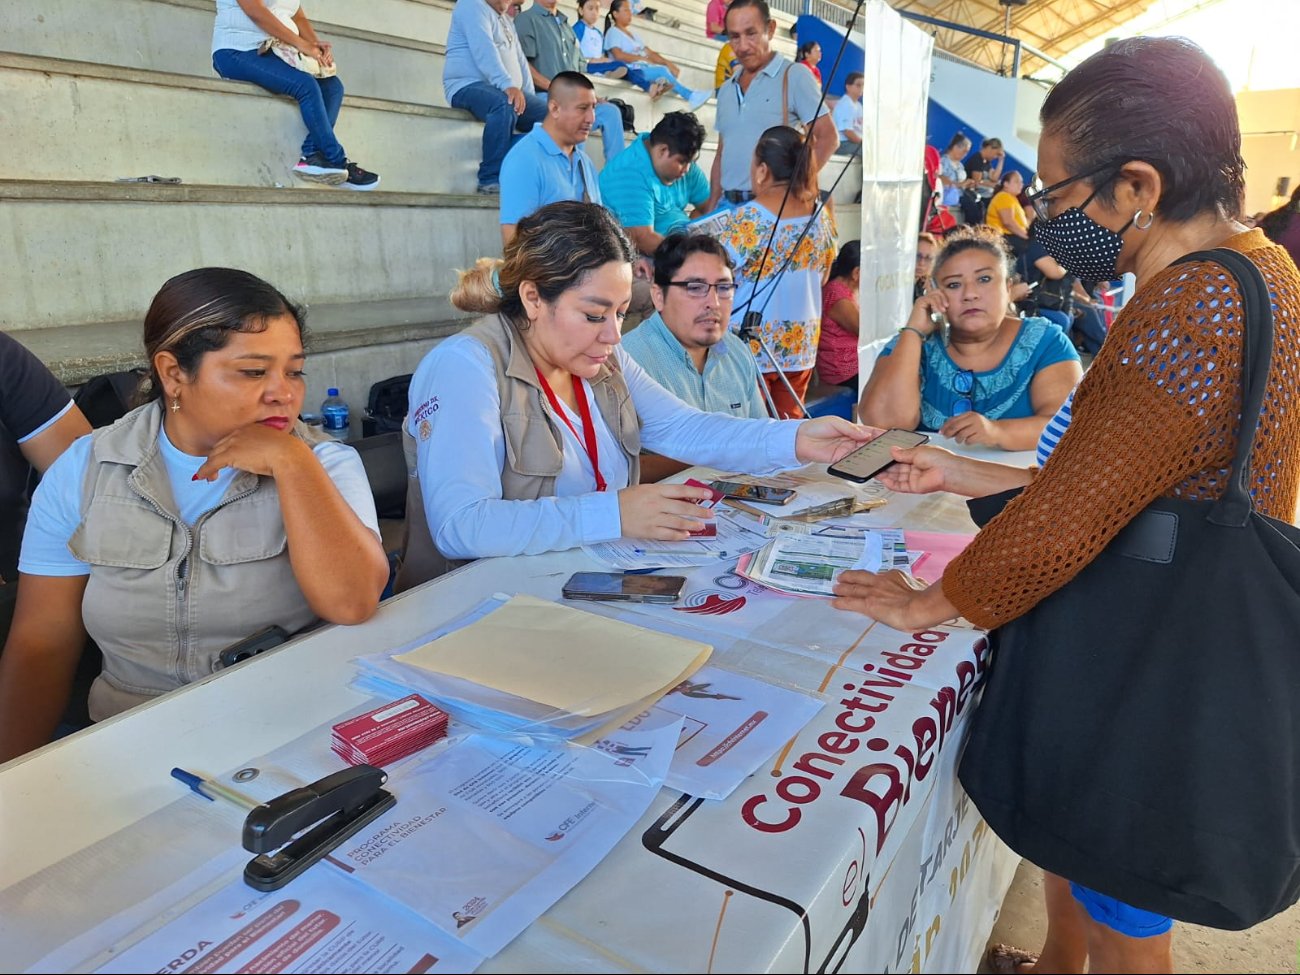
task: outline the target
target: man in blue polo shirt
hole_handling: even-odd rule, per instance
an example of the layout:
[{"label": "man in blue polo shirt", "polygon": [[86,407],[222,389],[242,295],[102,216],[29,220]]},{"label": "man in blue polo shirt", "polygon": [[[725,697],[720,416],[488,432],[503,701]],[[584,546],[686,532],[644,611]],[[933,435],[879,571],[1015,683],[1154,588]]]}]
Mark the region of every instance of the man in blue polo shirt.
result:
[{"label": "man in blue polo shirt", "polygon": [[693,113],[678,111],[665,114],[648,135],[643,135],[616,158],[607,162],[599,177],[603,202],[616,216],[641,254],[652,255],[666,236],[687,226],[690,209],[702,206],[708,199],[710,190],[708,177],[695,162],[705,138],[705,129]]},{"label": "man in blue polo shirt", "polygon": [[512,239],[518,221],[548,204],[564,200],[601,203],[600,189],[594,166],[582,147],[590,132],[595,118],[596,98],[592,82],[582,74],[565,71],[552,78],[548,93],[546,117],[541,126],[536,126],[509,151],[501,167],[501,192],[500,223],[504,247]]},{"label": "man in blue polo shirt", "polygon": [[[683,401],[703,411],[725,413],[740,417],[765,418],[769,416],[759,389],[760,379],[755,361],[746,344],[728,329],[735,286],[731,262],[726,250],[716,239],[702,234],[693,235],[679,232],[666,237],[654,253],[654,278],[651,293],[656,312],[623,337],[624,349],[652,378]],[[657,481],[689,466],[674,459],[648,454],[642,456],[642,481]]]}]

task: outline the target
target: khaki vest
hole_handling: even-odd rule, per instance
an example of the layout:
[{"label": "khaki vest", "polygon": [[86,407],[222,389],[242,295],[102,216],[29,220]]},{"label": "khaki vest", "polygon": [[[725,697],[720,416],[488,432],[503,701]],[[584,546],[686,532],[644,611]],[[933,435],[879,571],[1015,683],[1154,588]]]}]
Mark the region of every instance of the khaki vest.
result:
[{"label": "khaki vest", "polygon": [[[483,344],[491,354],[498,386],[506,455],[501,477],[503,500],[532,500],[554,496],[555,483],[564,463],[560,422],[553,418],[541,389],[533,363],[514,325],[502,315],[481,319],[465,333]],[[399,593],[447,572],[464,562],[446,559],[436,548],[425,514],[416,457],[416,442],[404,423],[403,442],[409,474],[403,558],[394,587]],[[612,356],[590,382],[599,412],[622,447],[629,466],[629,485],[639,484],[640,423],[625,380]],[[457,458],[438,458],[434,463],[445,464],[438,476],[454,477]]]},{"label": "khaki vest", "polygon": [[[179,517],[159,443],[162,407],[156,402],[137,408],[110,427],[96,430],[83,486],[80,523],[69,542],[71,553],[91,566],[82,606],[85,627],[103,652],[103,671],[90,690],[89,713],[97,721],[216,672],[220,650],[265,627],[277,623],[292,634],[316,620],[292,572],[275,480],[245,472],[237,472],[220,504],[188,527]],[[294,433],[313,443],[316,439],[299,423]]]}]

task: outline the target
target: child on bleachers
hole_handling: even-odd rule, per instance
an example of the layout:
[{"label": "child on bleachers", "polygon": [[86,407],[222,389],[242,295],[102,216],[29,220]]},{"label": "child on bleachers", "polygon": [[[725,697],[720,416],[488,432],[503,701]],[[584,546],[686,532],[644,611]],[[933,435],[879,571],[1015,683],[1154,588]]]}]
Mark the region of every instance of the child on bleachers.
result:
[{"label": "child on bleachers", "polygon": [[678,80],[680,69],[673,63],[648,47],[631,29],[633,9],[629,0],[612,0],[609,12],[605,17],[604,48],[606,53],[629,66],[628,80],[648,91],[654,100],[668,91],[672,91],[687,102],[692,111],[702,106],[713,94],[712,89],[692,90]]},{"label": "child on bleachers", "polygon": [[[334,131],[345,89],[335,73],[331,44],[319,39],[298,0],[216,0],[216,17],[213,30],[212,59],[214,69],[222,78],[251,82],[275,94],[295,98],[308,131],[293,173],[301,179],[358,190],[374,190],[381,178],[349,160]],[[322,76],[308,72],[309,68],[321,72]]]},{"label": "child on bleachers", "polygon": [[602,74],[614,78],[625,78],[636,83],[633,77],[635,68],[605,54],[603,32],[598,25],[600,14],[601,0],[581,0],[577,8],[579,17],[573,28],[578,39],[581,55],[586,61],[586,73],[591,74]]}]

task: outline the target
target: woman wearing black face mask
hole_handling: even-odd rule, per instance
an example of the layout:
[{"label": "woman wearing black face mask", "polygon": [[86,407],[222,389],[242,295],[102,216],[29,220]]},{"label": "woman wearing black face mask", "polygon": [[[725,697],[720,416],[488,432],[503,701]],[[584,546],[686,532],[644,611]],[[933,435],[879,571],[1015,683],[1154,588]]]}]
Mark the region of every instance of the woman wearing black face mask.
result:
[{"label": "woman wearing black face mask", "polygon": [[[1252,675],[1271,673],[1279,653],[1248,639],[1211,641],[1199,631],[1215,625],[1214,609],[1182,608],[1176,616],[1155,596],[1136,610],[1112,580],[1128,575],[1134,532],[1111,544],[1152,503],[1170,509],[1189,503],[1163,554],[1140,564],[1176,566],[1212,502],[1226,493],[1241,422],[1258,420],[1241,483],[1265,527],[1289,552],[1300,482],[1300,274],[1283,249],[1237,221],[1245,181],[1237,116],[1227,80],[1199,48],[1180,38],[1134,38],[1115,43],[1073,70],[1044,101],[1038,163],[1045,188],[1032,196],[1037,239],[1066,270],[1090,282],[1133,272],[1138,284],[1088,373],[1039,441],[1040,472],[960,458],[931,446],[893,452],[898,463],[879,478],[897,491],[946,491],[977,497],[1023,487],[931,588],[917,593],[892,573],[844,572],[835,604],[910,632],[960,615],[993,632],[994,663],[960,768],[961,781],[993,831],[1047,870],[1048,938],[1039,956],[997,945],[989,959],[994,972],[1172,971],[1172,916],[1240,929],[1284,909],[1300,897],[1300,769],[1292,741],[1300,716],[1293,689],[1272,692]],[[1254,369],[1263,382],[1262,407],[1242,419],[1244,350],[1262,348],[1262,320],[1253,315],[1248,346],[1242,298],[1253,277],[1240,284],[1222,257],[1186,256],[1222,247],[1245,257],[1263,276],[1274,319],[1271,367]],[[1099,628],[1089,649],[1068,656],[1024,639],[1073,593],[1105,593],[1089,611]],[[1278,605],[1294,606],[1296,582],[1274,566],[1248,577]],[[1213,577],[1217,592],[1236,591],[1235,564]],[[1233,868],[1207,868],[1224,849],[1232,850]],[[1165,632],[1186,634],[1170,658]],[[1258,692],[1244,703],[1230,694],[1238,685]],[[1107,626],[1131,635],[1108,640]]]}]

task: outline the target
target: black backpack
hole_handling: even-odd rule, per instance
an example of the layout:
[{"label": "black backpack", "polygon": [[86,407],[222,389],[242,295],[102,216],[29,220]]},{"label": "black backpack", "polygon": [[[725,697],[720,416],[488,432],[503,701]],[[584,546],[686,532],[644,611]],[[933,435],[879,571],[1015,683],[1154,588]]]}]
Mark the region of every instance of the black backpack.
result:
[{"label": "black backpack", "polygon": [[608,102],[618,108],[622,116],[623,128],[625,132],[629,132],[636,134],[637,130],[635,126],[635,113],[633,107],[621,99],[615,98],[609,98]]},{"label": "black backpack", "polygon": [[103,374],[92,378],[79,387],[72,400],[93,428],[107,426],[123,416],[133,408],[136,391],[146,374],[145,369],[139,369]]},{"label": "black backpack", "polygon": [[363,421],[363,435],[368,436],[391,432],[400,432],[408,409],[408,392],[412,374],[402,374],[376,382],[370,387],[365,417]]}]

